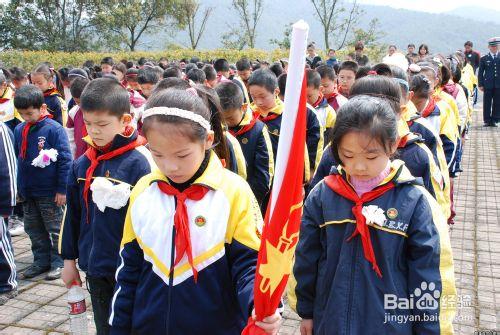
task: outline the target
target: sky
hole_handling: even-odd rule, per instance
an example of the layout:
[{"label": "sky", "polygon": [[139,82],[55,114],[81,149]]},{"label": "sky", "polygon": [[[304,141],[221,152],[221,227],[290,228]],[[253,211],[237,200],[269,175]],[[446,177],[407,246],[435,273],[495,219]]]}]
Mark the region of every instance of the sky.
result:
[{"label": "sky", "polygon": [[412,10],[423,11],[437,13],[449,11],[459,7],[470,6],[479,6],[500,11],[500,0],[424,0],[359,0],[360,3],[375,5],[386,5],[397,8],[402,8]]}]

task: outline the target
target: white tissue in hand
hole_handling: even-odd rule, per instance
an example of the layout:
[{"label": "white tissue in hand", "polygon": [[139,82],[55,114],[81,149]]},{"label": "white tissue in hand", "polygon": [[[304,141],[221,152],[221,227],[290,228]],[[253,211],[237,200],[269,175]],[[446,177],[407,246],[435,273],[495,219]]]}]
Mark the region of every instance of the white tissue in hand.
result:
[{"label": "white tissue in hand", "polygon": [[127,204],[131,192],[130,185],[124,183],[114,184],[106,178],[102,177],[96,177],[91,185],[90,189],[92,192],[92,199],[97,206],[100,211],[104,212],[106,207],[114,209],[119,209],[123,207]]},{"label": "white tissue in hand", "polygon": [[376,224],[380,226],[383,226],[387,219],[386,218],[384,214],[384,210],[375,205],[368,205],[370,206],[365,206],[362,208],[362,212],[363,216],[365,216],[367,225],[368,224]]},{"label": "white tissue in hand", "polygon": [[31,165],[37,167],[44,168],[49,165],[50,165],[51,162],[56,162],[57,160],[58,153],[56,149],[42,149],[39,153],[39,155],[34,159],[33,160]]}]

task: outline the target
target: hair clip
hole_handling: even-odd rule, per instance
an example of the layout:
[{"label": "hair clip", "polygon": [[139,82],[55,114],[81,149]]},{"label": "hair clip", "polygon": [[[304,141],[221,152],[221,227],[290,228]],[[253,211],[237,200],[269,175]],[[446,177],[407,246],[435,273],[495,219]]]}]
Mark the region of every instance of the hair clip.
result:
[{"label": "hair clip", "polygon": [[154,107],[148,109],[143,112],[142,119],[143,123],[146,118],[156,115],[174,116],[193,121],[203,127],[207,132],[211,130],[210,122],[200,115],[199,115],[187,110],[177,108],[163,107]]}]

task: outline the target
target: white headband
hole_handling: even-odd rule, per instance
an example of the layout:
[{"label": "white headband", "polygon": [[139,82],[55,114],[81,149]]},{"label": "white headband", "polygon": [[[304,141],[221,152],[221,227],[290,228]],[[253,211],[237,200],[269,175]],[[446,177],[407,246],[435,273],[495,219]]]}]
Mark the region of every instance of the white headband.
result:
[{"label": "white headband", "polygon": [[177,108],[161,107],[154,107],[148,109],[143,112],[142,117],[142,122],[148,117],[155,115],[175,116],[181,118],[190,120],[197,123],[207,130],[207,132],[211,130],[210,122],[200,115],[193,113],[193,112]]}]

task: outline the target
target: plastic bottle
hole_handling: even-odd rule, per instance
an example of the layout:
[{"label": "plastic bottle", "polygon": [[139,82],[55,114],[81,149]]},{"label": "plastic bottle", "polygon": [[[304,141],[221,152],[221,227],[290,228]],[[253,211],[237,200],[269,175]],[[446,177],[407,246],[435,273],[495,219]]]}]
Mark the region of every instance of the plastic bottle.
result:
[{"label": "plastic bottle", "polygon": [[84,290],[75,282],[74,282],[68,292],[67,299],[69,307],[70,323],[70,330],[71,334],[82,335],[88,335],[88,326]]}]

